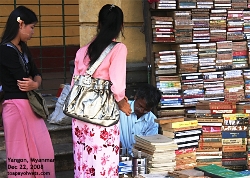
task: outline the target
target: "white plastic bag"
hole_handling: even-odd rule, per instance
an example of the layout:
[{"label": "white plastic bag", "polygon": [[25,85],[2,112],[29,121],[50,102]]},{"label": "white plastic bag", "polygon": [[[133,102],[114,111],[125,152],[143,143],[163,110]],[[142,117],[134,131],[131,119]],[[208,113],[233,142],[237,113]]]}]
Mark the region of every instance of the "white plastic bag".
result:
[{"label": "white plastic bag", "polygon": [[66,98],[70,90],[71,89],[69,84],[65,84],[63,89],[56,103],[55,110],[49,115],[48,119],[49,123],[61,125],[71,125],[72,119],[71,117],[67,116],[63,113],[63,105]]}]

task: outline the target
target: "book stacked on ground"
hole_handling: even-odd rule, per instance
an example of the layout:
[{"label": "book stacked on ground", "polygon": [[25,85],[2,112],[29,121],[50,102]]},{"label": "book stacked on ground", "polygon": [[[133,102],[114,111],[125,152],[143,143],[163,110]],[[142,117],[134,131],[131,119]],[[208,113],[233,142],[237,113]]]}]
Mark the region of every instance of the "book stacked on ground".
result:
[{"label": "book stacked on ground", "polygon": [[224,76],[223,71],[220,71],[216,72],[211,72],[203,73],[204,89],[205,93],[204,100],[215,101],[224,101]]},{"label": "book stacked on ground", "polygon": [[179,68],[179,73],[183,74],[184,73],[190,73],[197,72],[198,68],[198,62],[199,64],[198,55],[198,50],[196,46],[196,44],[179,44],[177,45],[173,45],[172,48],[174,50],[177,52],[177,60]]},{"label": "book stacked on ground", "polygon": [[226,21],[227,15],[227,10],[225,9],[211,9],[210,16],[210,41],[212,42],[221,41],[225,41],[226,39],[226,31],[227,25]]},{"label": "book stacked on ground", "polygon": [[247,152],[246,148],[247,146],[247,132],[246,130],[248,126],[249,114],[246,114],[236,113],[234,114],[223,114],[223,118],[222,137],[222,166],[229,169],[234,170],[243,170],[247,169]]},{"label": "book stacked on ground", "polygon": [[175,150],[179,148],[178,147],[174,140],[165,136],[158,134],[156,135],[145,136],[141,136],[135,135],[135,140],[134,149],[139,150],[142,152],[142,158],[144,153],[148,154],[147,155],[148,163],[147,167],[148,171],[148,173],[166,173],[169,171],[173,171],[175,168],[176,163],[175,162]]},{"label": "book stacked on ground", "polygon": [[198,43],[197,45],[198,49],[199,63],[198,72],[207,72],[216,71],[216,55],[217,57],[216,48],[216,43]]},{"label": "book stacked on ground", "polygon": [[225,101],[231,101],[235,102],[243,100],[245,96],[244,90],[244,86],[243,71],[241,70],[232,70],[230,71],[224,71],[224,81],[225,87],[224,91],[225,95]]},{"label": "book stacked on ground", "polygon": [[200,171],[204,172],[205,176],[208,176],[214,178],[237,178],[246,177],[244,178],[250,177],[248,176],[245,177],[245,175],[235,171],[224,168],[223,167],[212,164],[211,165],[203,166],[199,166],[194,169],[196,169]]},{"label": "book stacked on ground", "polygon": [[243,29],[244,33],[245,39],[249,40],[250,38],[250,11],[248,10],[244,10],[243,12],[244,26],[243,24],[244,27],[244,31]]},{"label": "book stacked on ground", "polygon": [[204,172],[193,169],[186,169],[184,170],[169,172],[169,176],[171,176],[175,178],[197,178],[195,177],[200,178],[205,178],[204,176]]},{"label": "book stacked on ground", "polygon": [[164,51],[160,51],[155,53],[155,69],[156,75],[172,74],[176,74],[176,70],[177,66],[176,61],[176,55],[175,51],[166,50]]},{"label": "book stacked on ground", "polygon": [[192,20],[194,24],[193,29],[193,42],[209,42],[210,40],[209,22],[209,9],[192,9]]},{"label": "book stacked on ground", "polygon": [[199,136],[200,134],[201,136],[201,127],[198,126],[198,124],[197,120],[193,119],[194,120],[185,120],[185,118],[183,117],[165,117],[163,118],[157,118],[155,121],[160,125],[162,132],[163,135],[168,137],[174,139],[175,143],[177,143],[178,147],[178,149],[181,149],[197,147],[198,146]]},{"label": "book stacked on ground", "polygon": [[243,24],[244,26],[243,10],[239,9],[235,10],[230,9],[232,10],[228,10],[227,21],[227,40],[243,40],[244,38],[244,34],[243,29],[244,31]]},{"label": "book stacked on ground", "polygon": [[248,66],[248,55],[247,42],[245,41],[242,41],[238,42],[233,42],[233,46],[232,44],[233,50],[233,68],[242,68],[240,69],[244,68],[247,68]]},{"label": "book stacked on ground", "polygon": [[203,77],[202,73],[191,73],[187,74],[182,74],[181,77],[181,84],[183,95],[183,102],[184,106],[195,106],[198,101],[204,100],[204,91],[203,87],[204,87],[203,81]]},{"label": "book stacked on ground", "polygon": [[222,146],[221,141],[221,128],[223,120],[222,115],[223,114],[200,113],[197,113],[191,117],[196,117],[197,121],[198,121],[198,125],[202,127],[202,134],[199,141],[199,146],[196,152],[197,166],[200,166],[212,164],[221,165],[222,152],[221,150]]},{"label": "book stacked on ground", "polygon": [[250,70],[248,69],[244,69],[243,71],[244,83],[245,87],[244,85],[245,95],[245,99],[250,99]]},{"label": "book stacked on ground", "polygon": [[172,15],[173,18],[175,23],[174,22],[175,36],[176,43],[187,43],[192,42],[192,37],[193,21],[191,19],[191,11],[174,11]]},{"label": "book stacked on ground", "polygon": [[173,27],[173,18],[171,17],[166,17],[152,16],[151,19],[152,23],[153,41],[154,42],[175,42],[174,32]]},{"label": "book stacked on ground", "polygon": [[158,0],[160,1],[156,2],[156,9],[176,9],[176,0]]},{"label": "book stacked on ground", "polygon": [[232,41],[218,41],[220,42],[216,42],[217,48],[216,66],[216,68],[217,72],[219,70],[232,69],[233,63],[233,54],[232,45]]},{"label": "book stacked on ground", "polygon": [[162,97],[160,102],[160,106],[159,106],[162,110],[163,108],[176,107],[183,107],[182,102],[181,85],[179,76],[157,76],[156,79],[156,83],[157,87],[162,93]]}]

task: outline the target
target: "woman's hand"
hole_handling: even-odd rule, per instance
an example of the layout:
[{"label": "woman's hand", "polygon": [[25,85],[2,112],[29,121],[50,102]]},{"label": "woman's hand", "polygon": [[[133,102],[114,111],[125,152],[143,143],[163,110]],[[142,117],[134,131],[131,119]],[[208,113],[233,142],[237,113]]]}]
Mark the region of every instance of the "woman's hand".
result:
[{"label": "woman's hand", "polygon": [[35,81],[30,78],[23,78],[23,80],[17,80],[17,84],[20,90],[23,91],[28,91],[36,89],[39,87],[39,83]]},{"label": "woman's hand", "polygon": [[123,112],[128,116],[130,115],[132,111],[128,102],[128,99],[125,95],[124,99],[120,100],[122,101],[117,102],[118,104],[119,109]]}]

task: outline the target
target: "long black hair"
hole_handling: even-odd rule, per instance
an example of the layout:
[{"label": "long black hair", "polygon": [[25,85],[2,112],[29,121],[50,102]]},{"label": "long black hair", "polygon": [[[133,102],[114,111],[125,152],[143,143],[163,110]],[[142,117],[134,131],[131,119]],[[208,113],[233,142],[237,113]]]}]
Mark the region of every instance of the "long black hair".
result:
[{"label": "long black hair", "polygon": [[[26,25],[34,23],[37,23],[38,21],[36,14],[30,9],[24,6],[19,6],[11,12],[9,16],[4,30],[2,35],[0,44],[4,44],[10,42],[17,36],[19,29],[19,23],[16,18],[20,17],[20,21],[21,19]],[[30,53],[29,51],[26,43],[22,41],[20,41],[19,45],[20,45],[23,52],[27,54],[29,58],[31,58]]]},{"label": "long black hair", "polygon": [[97,60],[103,51],[112,41],[112,40],[117,38],[121,31],[121,33],[124,38],[123,31],[123,24],[124,18],[122,10],[117,6],[109,4],[105,4],[101,9],[99,13],[98,20],[97,35],[95,38],[90,44],[87,51],[87,55],[89,56],[90,60],[90,66]]}]

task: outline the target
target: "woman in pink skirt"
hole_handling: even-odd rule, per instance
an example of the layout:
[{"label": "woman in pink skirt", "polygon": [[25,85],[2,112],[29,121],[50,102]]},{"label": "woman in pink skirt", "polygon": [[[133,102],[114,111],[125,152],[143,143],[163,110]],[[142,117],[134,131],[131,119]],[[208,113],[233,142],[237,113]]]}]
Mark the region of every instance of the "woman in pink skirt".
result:
[{"label": "woman in pink skirt", "polygon": [[[25,178],[55,178],[54,159],[54,153],[51,140],[47,128],[43,119],[35,114],[30,106],[26,92],[32,90],[37,89],[40,85],[42,81],[41,75],[31,58],[26,42],[31,39],[34,32],[34,28],[38,20],[34,12],[24,6],[20,6],[12,11],[7,21],[6,26],[1,39],[0,48],[0,77],[4,94],[3,111],[2,115],[3,119],[7,159],[7,170],[8,178]],[[16,47],[18,52],[13,48]]]},{"label": "woman in pink skirt", "polygon": [[[100,126],[74,119],[73,118],[72,125],[74,155],[74,166],[75,178],[117,178],[118,175],[120,135],[119,128],[119,122],[113,126],[107,127]],[[109,4],[103,6],[99,13],[98,20],[98,33],[91,43],[79,49],[76,55],[75,64],[74,75],[84,75],[88,67],[92,65],[99,57],[103,51],[112,41],[116,41],[116,39],[123,30],[123,11],[117,6]],[[127,47],[122,43],[117,43],[98,68],[93,75],[94,78],[98,78],[112,81],[111,89],[118,104],[120,110],[121,110],[128,115],[132,112],[125,96],[126,80],[126,65]],[[73,86],[73,79],[72,84]]]}]

